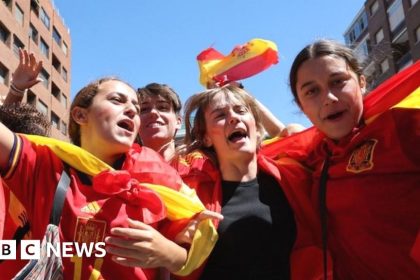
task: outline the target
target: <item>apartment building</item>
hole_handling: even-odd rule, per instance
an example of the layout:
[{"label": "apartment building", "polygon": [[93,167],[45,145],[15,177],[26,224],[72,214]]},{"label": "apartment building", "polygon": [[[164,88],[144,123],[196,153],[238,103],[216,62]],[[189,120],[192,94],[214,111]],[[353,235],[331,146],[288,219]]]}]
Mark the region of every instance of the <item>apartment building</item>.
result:
[{"label": "apartment building", "polygon": [[36,59],[43,61],[43,69],[39,75],[44,81],[29,89],[23,101],[32,104],[50,119],[52,125],[51,136],[63,140],[68,140],[68,114],[70,103],[71,59],[71,39],[69,30],[65,25],[62,19],[50,0],[0,0],[0,100],[3,100],[9,89],[11,76],[19,61],[19,48],[23,48],[35,54]]},{"label": "apartment building", "polygon": [[354,49],[359,56],[364,65],[364,71],[367,76],[370,87],[373,88],[388,78],[411,64],[420,58],[420,5],[418,0],[367,0],[344,34],[346,44]]}]

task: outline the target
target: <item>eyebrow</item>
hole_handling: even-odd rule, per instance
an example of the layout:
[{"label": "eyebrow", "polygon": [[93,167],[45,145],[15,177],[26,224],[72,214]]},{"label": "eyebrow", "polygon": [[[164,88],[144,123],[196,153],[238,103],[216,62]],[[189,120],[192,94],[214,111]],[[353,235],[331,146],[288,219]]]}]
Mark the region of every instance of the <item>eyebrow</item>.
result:
[{"label": "eyebrow", "polygon": [[[109,94],[116,94],[120,96],[121,97],[126,98],[124,99],[129,100],[129,98],[127,94],[119,92],[112,92]],[[132,104],[137,105],[141,104],[138,101],[138,100],[133,99],[132,102]]]},{"label": "eyebrow", "polygon": [[[337,71],[339,72],[335,72],[330,75],[329,74],[329,78],[333,78],[333,77],[341,75],[348,73],[344,71]],[[312,81],[305,82],[305,83],[301,85],[300,89],[302,89],[307,86],[309,86],[314,83],[316,82],[314,81],[310,80]]]},{"label": "eyebrow", "polygon": [[223,108],[219,107],[216,108],[210,112],[210,116],[211,115],[215,113],[218,113],[219,111],[223,111]]}]

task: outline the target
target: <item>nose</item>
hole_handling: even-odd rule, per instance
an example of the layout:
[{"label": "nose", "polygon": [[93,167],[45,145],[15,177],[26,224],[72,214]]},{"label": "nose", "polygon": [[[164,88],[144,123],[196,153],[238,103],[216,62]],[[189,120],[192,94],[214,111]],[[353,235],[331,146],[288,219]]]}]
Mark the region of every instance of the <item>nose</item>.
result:
[{"label": "nose", "polygon": [[158,115],[159,114],[159,110],[154,106],[150,109],[149,114],[155,115]]},{"label": "nose", "polygon": [[130,103],[128,103],[128,105],[125,110],[124,114],[128,116],[128,117],[132,119],[133,118],[138,114],[137,111],[136,106],[134,104]]},{"label": "nose", "polygon": [[229,124],[235,124],[239,122],[239,115],[233,111],[230,111],[229,116]]},{"label": "nose", "polygon": [[328,91],[326,96],[325,97],[324,101],[324,105],[327,106],[336,102],[338,102],[339,98],[338,100],[337,96],[330,91]]}]

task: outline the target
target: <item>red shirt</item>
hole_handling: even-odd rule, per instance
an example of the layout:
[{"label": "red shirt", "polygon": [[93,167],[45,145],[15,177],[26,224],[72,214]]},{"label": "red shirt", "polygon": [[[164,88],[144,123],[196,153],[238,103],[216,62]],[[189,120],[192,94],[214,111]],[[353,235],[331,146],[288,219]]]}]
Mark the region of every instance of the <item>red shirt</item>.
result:
[{"label": "red shirt", "polygon": [[[0,214],[3,210],[3,216],[0,215],[0,226],[4,226],[3,230],[0,228],[0,239],[7,240],[13,240],[15,234],[22,236],[23,232],[28,233],[21,239],[31,239],[31,233],[26,229],[30,229],[29,221],[27,219],[27,212],[21,203],[9,189],[4,182],[0,181]],[[12,279],[24,266],[29,261],[17,259],[19,260],[5,260],[0,263],[0,274],[5,279]],[[2,217],[3,221],[1,221]]]},{"label": "red shirt", "polygon": [[[307,280],[312,279],[321,279],[323,274],[322,261],[322,256],[319,218],[314,210],[310,200],[309,191],[311,183],[310,174],[299,164],[295,161],[291,161],[282,159],[276,162],[259,153],[257,162],[258,168],[273,177],[278,182],[290,204],[294,212],[297,229],[297,237],[290,257],[291,267],[291,279]],[[179,162],[177,168],[185,183],[196,190],[198,196],[207,209],[221,213],[222,192],[221,187],[221,176],[220,172],[214,165],[210,159],[200,152],[193,152]],[[198,279],[203,268],[199,268],[191,275],[186,279]],[[212,221],[217,226],[219,221]]]},{"label": "red shirt", "polygon": [[384,113],[371,123],[355,131],[351,135],[337,143],[328,140],[310,155],[309,164],[315,167],[313,201],[314,205],[318,205],[319,180],[322,166],[327,150],[331,152],[329,175],[326,188],[328,237],[328,245],[334,261],[334,275],[339,279],[420,279],[420,259],[416,259],[414,251],[420,252],[420,243],[414,249],[416,238],[420,233],[420,110],[412,109],[392,109]]},{"label": "red shirt", "polygon": [[[127,217],[143,221],[143,214],[149,210],[141,204],[132,202],[133,192],[126,192],[122,195],[112,195],[98,192],[94,179],[93,186],[82,179],[77,171],[72,168],[70,173],[71,181],[64,204],[60,226],[60,242],[102,242],[109,233],[110,227],[127,227]],[[28,211],[33,239],[42,239],[49,219],[56,187],[63,168],[63,162],[47,147],[34,145],[23,137],[17,137],[15,153],[10,156],[15,159],[9,169],[5,180]],[[104,279],[151,279],[155,277],[157,270],[125,267],[115,263],[111,259],[111,255],[107,254],[104,258],[86,257],[63,257],[64,275],[66,279],[74,278],[88,279],[96,269]],[[127,154],[121,169],[129,171],[132,177],[137,179],[141,182],[156,183],[162,178],[171,178],[172,188],[179,189],[181,179],[172,168],[167,165],[158,154],[151,150],[134,145],[132,149]],[[150,225],[156,227],[161,224],[162,217],[156,219]],[[153,215],[149,215],[148,220],[153,219]],[[148,162],[142,166],[142,160]],[[165,215],[164,209],[161,209]]]}]

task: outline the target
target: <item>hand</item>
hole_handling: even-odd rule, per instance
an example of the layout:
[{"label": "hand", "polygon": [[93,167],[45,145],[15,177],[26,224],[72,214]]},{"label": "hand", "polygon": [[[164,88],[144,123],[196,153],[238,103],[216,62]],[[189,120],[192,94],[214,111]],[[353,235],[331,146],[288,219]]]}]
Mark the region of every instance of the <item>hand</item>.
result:
[{"label": "hand", "polygon": [[198,227],[199,222],[203,220],[208,218],[213,219],[222,220],[223,216],[219,213],[208,210],[204,210],[193,218],[181,232],[177,234],[175,238],[175,242],[179,244],[186,243],[191,244],[192,242],[193,237]]},{"label": "hand", "polygon": [[12,82],[16,88],[20,90],[24,90],[30,88],[34,85],[42,81],[42,79],[38,77],[38,73],[39,74],[42,68],[42,61],[37,62],[35,58],[33,53],[29,54],[26,50],[19,49],[19,64],[17,68],[13,74]]},{"label": "hand", "polygon": [[281,132],[279,136],[281,137],[285,137],[290,136],[294,134],[298,133],[306,129],[305,128],[305,127],[301,125],[296,123],[291,123],[293,124],[288,124]]},{"label": "hand", "polygon": [[139,221],[128,219],[129,228],[111,228],[111,234],[119,237],[106,237],[105,241],[107,244],[106,248],[107,252],[113,254],[112,260],[117,263],[125,266],[132,267],[150,268],[163,267],[167,268],[171,272],[175,272],[181,269],[187,258],[187,251],[183,248],[165,237],[152,227]]}]

